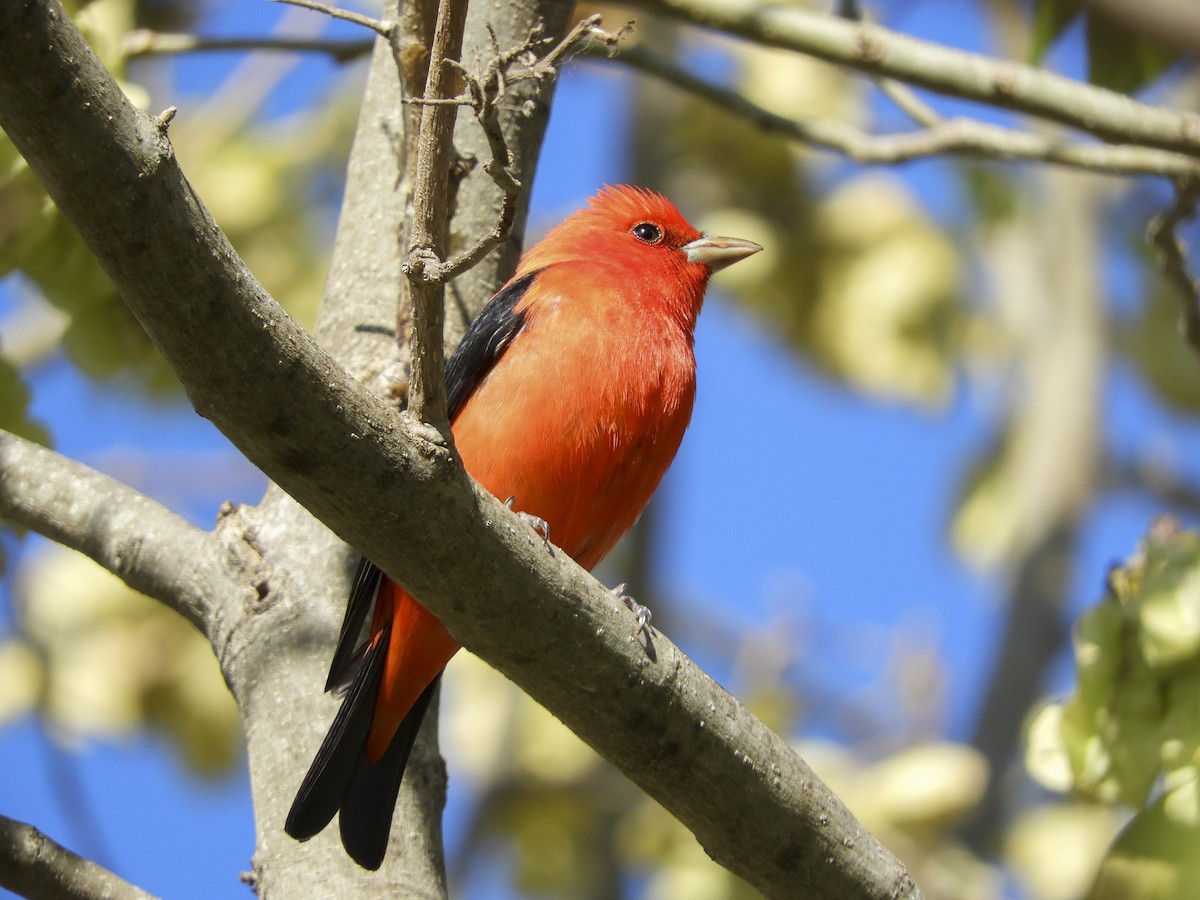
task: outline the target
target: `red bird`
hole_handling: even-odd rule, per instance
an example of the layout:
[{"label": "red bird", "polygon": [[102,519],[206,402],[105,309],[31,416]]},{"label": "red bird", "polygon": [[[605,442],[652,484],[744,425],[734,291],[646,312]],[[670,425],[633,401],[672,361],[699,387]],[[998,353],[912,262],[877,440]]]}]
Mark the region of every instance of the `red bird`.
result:
[{"label": "red bird", "polygon": [[[695,390],[694,329],[711,273],[762,249],[751,241],[700,234],[664,196],[620,185],[604,189],[524,255],[515,274],[473,322],[446,366],[448,406],[455,442],[467,471],[495,497],[512,498],[528,519],[548,523],[550,539],[585,568],[595,567],[637,520],[676,454],[691,415]],[[349,686],[345,699],[298,792],[285,826],[289,835],[304,841],[320,832],[339,811],[342,842],[350,856],[367,869],[378,869],[384,857],[395,803],[408,756],[442,670],[460,647],[437,618],[364,558],[355,579],[326,689]],[[368,641],[357,643],[373,606]],[[644,611],[628,600],[642,623]]]}]

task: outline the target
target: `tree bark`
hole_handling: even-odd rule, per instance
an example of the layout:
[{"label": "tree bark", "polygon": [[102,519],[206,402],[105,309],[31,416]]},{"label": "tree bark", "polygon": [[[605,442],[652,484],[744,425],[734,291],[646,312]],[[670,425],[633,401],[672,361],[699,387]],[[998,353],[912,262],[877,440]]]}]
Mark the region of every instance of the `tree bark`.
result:
[{"label": "tree bark", "polygon": [[[55,1],[24,0],[0,6],[0,123],[94,252],[182,380],[192,402],[286,492],[430,607],[461,642],[522,686],[688,826],[713,857],[770,896],[917,897],[905,868],[877,843],[789,748],[656,631],[637,641],[627,608],[608,591],[469,480],[435,430],[410,420],[373,395],[287,317],[247,272],[176,166],[164,121],[134,110]],[[368,878],[372,890],[439,895],[436,878],[410,883],[403,852],[379,875],[366,875],[349,863],[328,834],[301,846],[282,834],[283,814],[335,702],[315,698],[345,585],[313,562],[337,554],[337,542],[281,498],[258,509],[237,509],[224,516],[216,531],[231,570],[241,571],[247,589],[212,598],[206,629],[245,719],[258,826],[255,878],[262,896],[344,896]]]}]

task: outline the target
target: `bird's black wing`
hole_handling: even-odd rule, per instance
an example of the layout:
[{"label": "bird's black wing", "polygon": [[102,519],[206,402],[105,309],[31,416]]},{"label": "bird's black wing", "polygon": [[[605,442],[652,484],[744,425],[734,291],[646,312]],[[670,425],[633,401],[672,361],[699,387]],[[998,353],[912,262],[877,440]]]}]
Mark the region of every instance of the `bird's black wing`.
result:
[{"label": "bird's black wing", "polygon": [[447,391],[448,417],[452,423],[473,392],[495,365],[511,342],[524,326],[525,316],[515,308],[534,282],[540,269],[510,281],[492,298],[471,324],[446,365],[445,376]]},{"label": "bird's black wing", "polygon": [[[449,418],[452,423],[470,396],[495,365],[524,324],[525,317],[515,309],[536,278],[538,270],[511,281],[495,295],[473,321],[448,362],[445,371]],[[343,622],[326,683],[326,690],[342,689],[352,683],[364,656],[366,636],[365,632],[383,573],[365,557],[359,562],[350,593]]]}]

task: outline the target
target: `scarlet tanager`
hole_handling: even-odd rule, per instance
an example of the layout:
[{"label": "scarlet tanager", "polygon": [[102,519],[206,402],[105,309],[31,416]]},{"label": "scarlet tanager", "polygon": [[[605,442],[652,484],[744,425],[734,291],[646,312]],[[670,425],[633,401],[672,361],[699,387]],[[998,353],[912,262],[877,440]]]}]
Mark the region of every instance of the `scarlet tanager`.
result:
[{"label": "scarlet tanager", "polygon": [[[601,191],[524,255],[513,278],[494,296],[471,325],[447,364],[445,375],[454,440],[466,469],[485,489],[548,525],[550,539],[585,568],[595,567],[637,520],[675,455],[691,415],[695,390],[694,328],[711,273],[762,249],[750,241],[700,234],[661,194],[619,185]],[[340,832],[345,851],[363,867],[376,870],[384,859],[396,798],[408,757],[442,670],[460,647],[437,618],[364,558],[355,578],[326,689],[346,688],[344,701],[298,792],[285,826],[288,834],[303,841],[317,835],[340,810]],[[370,615],[367,641],[357,641]]]}]

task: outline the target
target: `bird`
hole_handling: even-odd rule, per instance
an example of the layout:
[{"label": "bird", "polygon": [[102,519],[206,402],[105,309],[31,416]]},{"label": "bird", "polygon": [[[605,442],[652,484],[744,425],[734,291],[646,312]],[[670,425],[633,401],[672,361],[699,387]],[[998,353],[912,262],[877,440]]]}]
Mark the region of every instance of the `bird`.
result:
[{"label": "bird", "polygon": [[[694,330],[711,273],[762,250],[752,241],[701,234],[663,194],[618,184],[604,187],[523,255],[514,274],[474,319],[444,368],[448,410],[455,447],[467,472],[587,570],[598,564],[638,519],[677,452],[690,419],[695,395]],[[395,804],[409,754],[442,672],[459,647],[441,621],[364,557],[355,574],[325,690],[344,691],[341,706],[299,789],[284,826],[287,833],[302,842],[318,834],[338,815],[341,841],[348,855],[367,870],[379,869],[385,856]],[[621,594],[644,629],[648,612]]]}]

